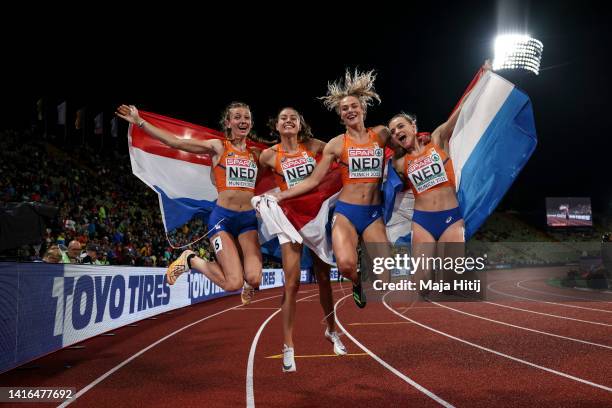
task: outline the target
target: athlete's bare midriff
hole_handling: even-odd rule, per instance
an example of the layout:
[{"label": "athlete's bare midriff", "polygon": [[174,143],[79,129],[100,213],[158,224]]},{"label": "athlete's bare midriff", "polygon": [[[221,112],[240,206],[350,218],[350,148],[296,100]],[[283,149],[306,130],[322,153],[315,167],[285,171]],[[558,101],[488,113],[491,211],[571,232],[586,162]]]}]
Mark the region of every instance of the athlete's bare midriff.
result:
[{"label": "athlete's bare midriff", "polygon": [[339,196],[339,200],[350,204],[363,205],[377,205],[381,203],[380,183],[357,183],[344,185]]},{"label": "athlete's bare midriff", "polygon": [[454,189],[449,186],[444,186],[420,193],[415,199],[414,209],[422,211],[441,211],[451,209],[457,207],[458,203]]},{"label": "athlete's bare midriff", "polygon": [[250,191],[230,190],[226,190],[219,193],[217,204],[222,207],[234,211],[245,211],[252,210],[251,199],[254,195],[254,193]]}]

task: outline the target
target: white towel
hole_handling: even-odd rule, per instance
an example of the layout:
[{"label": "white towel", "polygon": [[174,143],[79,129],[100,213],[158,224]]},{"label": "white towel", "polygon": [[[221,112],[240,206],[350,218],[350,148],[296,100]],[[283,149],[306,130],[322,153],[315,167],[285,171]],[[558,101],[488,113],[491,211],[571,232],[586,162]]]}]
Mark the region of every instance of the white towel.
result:
[{"label": "white towel", "polygon": [[278,204],[277,200],[272,196],[264,194],[260,196],[254,196],[251,200],[252,205],[260,215],[265,226],[270,233],[275,234],[278,238],[281,245],[286,242],[299,243],[304,242],[300,234],[286,217],[282,209]]}]

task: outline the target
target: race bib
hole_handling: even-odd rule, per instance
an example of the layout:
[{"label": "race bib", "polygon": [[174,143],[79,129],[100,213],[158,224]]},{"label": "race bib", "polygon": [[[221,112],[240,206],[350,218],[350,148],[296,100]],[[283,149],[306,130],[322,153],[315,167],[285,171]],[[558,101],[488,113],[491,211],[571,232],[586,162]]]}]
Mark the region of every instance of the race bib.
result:
[{"label": "race bib", "polygon": [[348,160],[349,178],[378,178],[382,177],[383,161],[383,149],[376,145],[370,148],[349,147],[347,154]]},{"label": "race bib", "polygon": [[228,157],[225,164],[226,170],[226,187],[234,187],[254,189],[257,175],[257,166],[255,162],[249,159],[233,157]]},{"label": "race bib", "polygon": [[316,165],[315,159],[304,153],[302,157],[290,158],[285,157],[281,161],[281,167],[283,175],[288,187],[291,188],[299,183],[310,175],[314,169]]},{"label": "race bib", "polygon": [[448,181],[448,179],[441,156],[433,149],[431,149],[429,154],[419,158],[410,163],[408,167],[408,178],[418,193],[421,193],[435,186]]}]

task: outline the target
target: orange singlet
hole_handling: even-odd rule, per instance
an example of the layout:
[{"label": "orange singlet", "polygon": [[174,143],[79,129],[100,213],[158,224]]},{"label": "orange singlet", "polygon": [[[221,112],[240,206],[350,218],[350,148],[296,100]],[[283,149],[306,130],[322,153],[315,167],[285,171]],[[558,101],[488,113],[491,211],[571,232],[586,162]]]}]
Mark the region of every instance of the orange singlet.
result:
[{"label": "orange singlet", "polygon": [[342,184],[359,183],[376,183],[380,181],[383,175],[384,153],[384,148],[380,142],[378,135],[372,130],[368,129],[370,140],[364,144],[358,144],[351,140],[347,133],[344,136],[344,144],[340,161],[341,166]]},{"label": "orange singlet", "polygon": [[218,163],[213,169],[216,187],[219,193],[226,190],[254,191],[258,168],[256,158],[250,148],[243,152],[235,149],[227,139],[224,143],[224,151]]},{"label": "orange singlet", "polygon": [[455,190],[455,175],[451,160],[443,149],[431,141],[422,153],[415,157],[406,156],[404,167],[404,174],[409,183],[415,197],[429,190],[445,186],[450,186]]},{"label": "orange singlet", "polygon": [[314,153],[306,149],[302,143],[298,144],[298,151],[292,154],[284,152],[280,143],[275,146],[277,149],[275,164],[274,176],[277,186],[283,191],[293,187],[302,181],[310,175],[316,166],[316,162]]}]

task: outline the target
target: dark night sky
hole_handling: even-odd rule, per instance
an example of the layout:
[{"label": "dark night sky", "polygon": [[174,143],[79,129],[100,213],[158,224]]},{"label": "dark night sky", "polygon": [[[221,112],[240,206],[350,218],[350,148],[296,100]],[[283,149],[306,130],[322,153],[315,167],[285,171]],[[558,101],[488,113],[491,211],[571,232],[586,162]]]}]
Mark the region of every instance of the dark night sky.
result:
[{"label": "dark night sky", "polygon": [[282,106],[291,105],[302,111],[318,137],[327,140],[343,131],[336,114],[325,111],[316,97],[325,94],[327,81],[338,78],[347,66],[378,71],[376,87],[384,102],[368,112],[367,125],[381,124],[400,109],[418,114],[420,130],[430,131],[445,120],[485,57],[492,57],[493,39],[498,31],[522,27],[544,44],[541,76],[516,75],[509,78],[531,95],[539,140],[536,151],[505,199],[502,206],[520,209],[544,209],[544,196],[592,196],[595,211],[612,212],[612,185],[607,178],[610,171],[609,93],[612,89],[608,63],[612,49],[610,15],[597,3],[580,2],[500,1],[496,2],[435,2],[429,5],[378,6],[375,10],[355,2],[324,10],[311,10],[307,3],[284,3],[268,13],[235,3],[225,11],[183,10],[154,18],[137,13],[125,19],[118,10],[98,23],[52,21],[38,26],[36,35],[27,44],[12,43],[7,52],[15,56],[5,61],[1,127],[18,127],[30,120],[35,100],[45,95],[52,104],[67,99],[75,107],[87,104],[91,111],[105,110],[110,113],[118,102],[134,103],[141,108],[215,128],[223,106],[235,99],[251,104],[258,134],[266,134],[265,122]]}]

